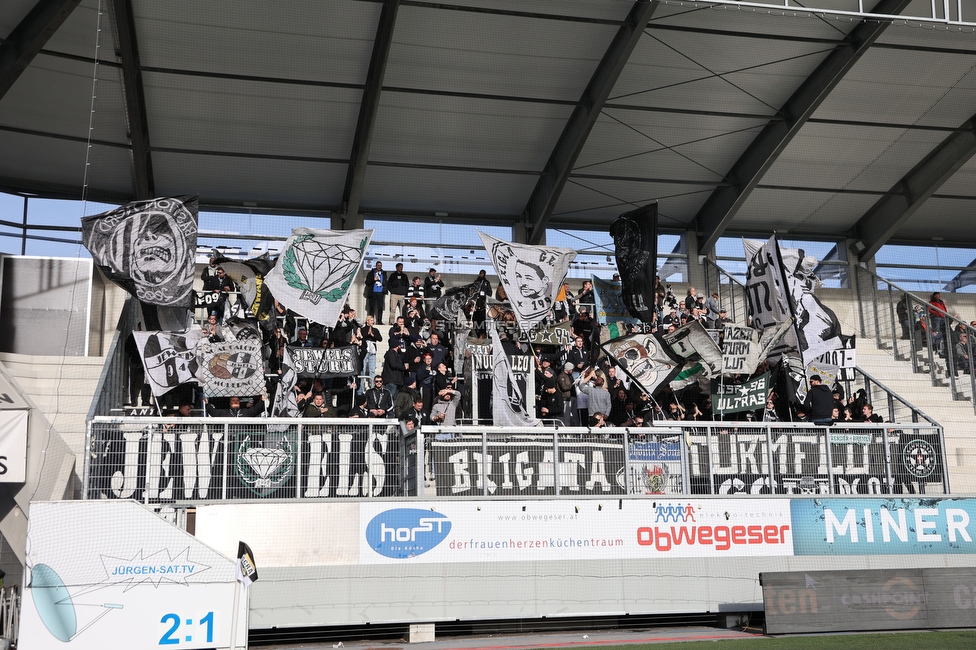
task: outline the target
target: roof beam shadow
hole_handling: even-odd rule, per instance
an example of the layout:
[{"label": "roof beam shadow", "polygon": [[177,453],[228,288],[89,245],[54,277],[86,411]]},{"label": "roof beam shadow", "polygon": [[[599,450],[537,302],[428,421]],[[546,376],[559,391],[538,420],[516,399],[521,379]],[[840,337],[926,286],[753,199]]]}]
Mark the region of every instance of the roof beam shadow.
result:
[{"label": "roof beam shadow", "polygon": [[0,46],[0,100],[4,96],[30,64],[35,57],[76,7],[80,4],[81,0],[40,0],[13,30]]},{"label": "roof beam shadow", "polygon": [[117,37],[117,47],[116,56],[121,60],[125,104],[134,170],[134,199],[139,200],[152,199],[155,193],[150,141],[144,87],[131,0],[113,0],[113,14]]},{"label": "roof beam shadow", "polygon": [[[770,122],[749,145],[727,174],[728,184],[718,188],[710,195],[697,214],[694,221],[699,234],[699,252],[706,253],[712,249],[762,178],[778,157],[830,93],[887,28],[889,23],[885,21],[864,20],[853,28],[846,39],[833,50],[797,89],[779,111],[778,119]],[[900,14],[912,0],[880,0],[871,11],[891,15]]]},{"label": "roof beam shadow", "polygon": [[528,201],[523,214],[529,231],[527,243],[538,244],[543,240],[549,219],[577,159],[614,85],[640,39],[644,29],[659,4],[656,0],[638,0],[634,4],[602,58],[560,136]]},{"label": "roof beam shadow", "polygon": [[351,216],[355,219],[359,213],[362,196],[362,192],[382,87],[388,62],[400,0],[386,0],[382,8],[367,74],[343,192],[342,203],[344,219]]},{"label": "roof beam shadow", "polygon": [[944,140],[900,180],[863,215],[850,231],[850,235],[855,241],[855,251],[862,260],[871,258],[921,206],[930,197],[957,171],[976,154],[976,114]]}]

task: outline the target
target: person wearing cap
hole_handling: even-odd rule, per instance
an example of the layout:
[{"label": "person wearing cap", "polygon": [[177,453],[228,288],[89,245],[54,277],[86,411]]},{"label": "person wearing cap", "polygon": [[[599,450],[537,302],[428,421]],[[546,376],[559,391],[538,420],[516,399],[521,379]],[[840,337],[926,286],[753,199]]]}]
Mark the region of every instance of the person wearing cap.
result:
[{"label": "person wearing cap", "polygon": [[405,378],[403,387],[397,393],[394,399],[394,412],[397,418],[402,420],[405,415],[411,410],[415,399],[420,398],[420,393],[417,389],[417,377],[412,373],[408,373]]},{"label": "person wearing cap", "polygon": [[436,299],[441,297],[444,283],[439,274],[435,268],[430,268],[428,274],[424,280],[424,294],[427,299]]},{"label": "person wearing cap", "polygon": [[557,420],[562,421],[564,412],[564,404],[562,393],[557,386],[555,374],[546,359],[547,363],[542,367],[542,380],[538,382],[541,387],[540,393],[537,402],[537,415],[540,419],[549,420]]},{"label": "person wearing cap", "polygon": [[485,270],[481,269],[477,277],[472,284],[472,295],[476,298],[490,297],[492,294],[492,283],[487,279]]},{"label": "person wearing cap", "polygon": [[812,375],[809,380],[810,387],[803,405],[804,411],[807,415],[810,422],[821,425],[831,425],[833,420],[832,416],[834,404],[834,399],[829,387],[823,384],[820,375]]},{"label": "person wearing cap", "polygon": [[728,323],[732,322],[732,319],[728,318],[727,314],[727,310],[724,308],[720,308],[719,313],[718,325],[720,326]]},{"label": "person wearing cap", "polygon": [[401,341],[400,346],[395,348],[390,346],[384,357],[384,363],[381,377],[386,385],[386,389],[391,393],[391,397],[395,397],[396,391],[403,385],[406,371],[410,368],[409,363],[405,362],[403,355],[406,353],[406,343]]}]

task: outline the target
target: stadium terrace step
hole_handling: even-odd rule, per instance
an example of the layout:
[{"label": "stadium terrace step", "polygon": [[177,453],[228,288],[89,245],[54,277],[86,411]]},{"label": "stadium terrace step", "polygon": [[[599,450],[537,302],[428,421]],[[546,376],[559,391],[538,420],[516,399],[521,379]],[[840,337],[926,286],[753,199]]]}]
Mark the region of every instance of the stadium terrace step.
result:
[{"label": "stadium terrace step", "polygon": [[105,361],[105,357],[64,357],[0,353],[0,361],[9,373],[66,442],[78,459],[83,457],[85,445],[86,419]]},{"label": "stadium terrace step", "polygon": [[[946,463],[948,468],[952,494],[976,493],[976,472],[971,471],[976,464],[976,446],[972,436],[976,419],[970,399],[969,376],[960,372],[956,385],[959,399],[954,399],[948,390],[949,382],[945,370],[945,362],[941,358],[936,371],[938,385],[934,386],[926,364],[925,372],[914,373],[910,361],[895,359],[889,349],[880,349],[873,339],[859,338],[857,342],[857,364],[890,389],[907,400],[944,427],[946,444]],[[860,378],[851,384],[853,391],[864,384]],[[876,411],[886,414],[885,404],[876,404]],[[927,351],[923,360],[928,363]]]}]

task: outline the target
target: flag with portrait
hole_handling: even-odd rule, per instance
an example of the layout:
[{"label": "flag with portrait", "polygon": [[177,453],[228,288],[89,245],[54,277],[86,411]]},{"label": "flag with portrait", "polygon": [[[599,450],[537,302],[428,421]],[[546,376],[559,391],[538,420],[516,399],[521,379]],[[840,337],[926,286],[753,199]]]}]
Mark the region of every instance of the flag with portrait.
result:
[{"label": "flag with portrait", "polygon": [[516,244],[478,232],[489,255],[522,331],[528,331],[550,314],[571,264],[577,254],[573,249]]},{"label": "flag with portrait", "polygon": [[[492,417],[494,426],[539,426],[542,422],[526,412],[531,401],[534,405],[534,398],[530,393],[526,380],[534,377],[530,364],[528,371],[519,377],[513,369],[512,362],[505,350],[501,339],[496,330],[491,328],[493,370],[492,401]],[[531,355],[519,355],[530,359]]]},{"label": "flag with portrait", "polygon": [[622,284],[622,298],[631,315],[642,322],[650,323],[655,321],[655,283],[656,269],[658,204],[655,202],[621,215],[611,224],[610,233],[614,240],[616,261]]},{"label": "flag with portrait", "polygon": [[194,197],[171,197],[132,202],[114,210],[82,219],[82,241],[96,264],[108,277],[142,302],[163,307],[193,307],[192,285],[194,276],[198,221],[198,200]]}]

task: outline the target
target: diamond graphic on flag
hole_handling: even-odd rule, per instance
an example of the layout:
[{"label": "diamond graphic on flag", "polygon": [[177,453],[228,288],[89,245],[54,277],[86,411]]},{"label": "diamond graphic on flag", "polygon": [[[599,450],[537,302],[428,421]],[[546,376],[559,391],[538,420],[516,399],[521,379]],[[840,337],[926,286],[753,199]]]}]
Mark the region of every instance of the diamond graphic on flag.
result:
[{"label": "diamond graphic on flag", "polygon": [[301,299],[317,304],[323,298],[331,302],[339,301],[344,297],[353,276],[357,272],[366,240],[358,247],[341,244],[329,243],[314,240],[312,236],[306,235],[296,239],[294,245],[286,252],[284,262],[284,273],[289,285],[302,291]]},{"label": "diamond graphic on flag", "polygon": [[270,487],[270,477],[281,468],[290,460],[290,456],[283,449],[270,449],[259,447],[252,447],[243,454],[245,461],[259,478],[254,487]]}]

